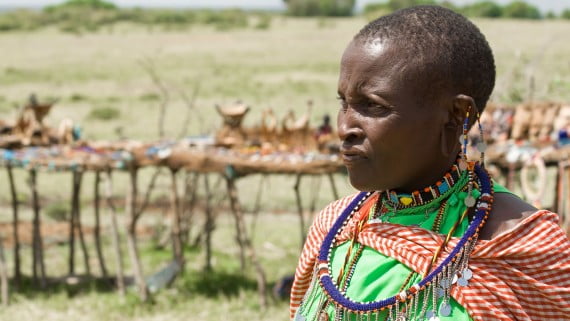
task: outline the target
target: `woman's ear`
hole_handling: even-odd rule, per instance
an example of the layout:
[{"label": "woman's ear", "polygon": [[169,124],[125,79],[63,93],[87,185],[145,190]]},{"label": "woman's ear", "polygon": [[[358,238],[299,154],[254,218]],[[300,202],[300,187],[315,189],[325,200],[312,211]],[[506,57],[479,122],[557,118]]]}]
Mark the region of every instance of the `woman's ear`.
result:
[{"label": "woman's ear", "polygon": [[463,123],[468,111],[469,113],[469,128],[473,124],[476,119],[476,116],[478,112],[478,109],[472,97],[464,94],[458,94],[453,99],[453,104],[450,113],[449,121],[454,123],[454,125],[462,126]]},{"label": "woman's ear", "polygon": [[469,125],[476,119],[477,110],[473,98],[467,95],[459,94],[453,98],[451,107],[448,111],[447,120],[441,133],[441,151],[444,156],[449,156],[458,152],[459,145],[459,139],[463,131],[463,124],[468,111],[470,114],[470,118]]}]

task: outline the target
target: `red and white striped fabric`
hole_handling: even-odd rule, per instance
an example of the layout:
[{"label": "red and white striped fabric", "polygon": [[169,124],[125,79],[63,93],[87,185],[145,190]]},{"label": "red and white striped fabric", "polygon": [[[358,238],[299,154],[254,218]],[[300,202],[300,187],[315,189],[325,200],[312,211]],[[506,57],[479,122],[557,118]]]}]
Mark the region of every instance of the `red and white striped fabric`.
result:
[{"label": "red and white striped fabric", "polygon": [[[570,320],[570,242],[566,235],[558,225],[558,216],[551,212],[542,210],[535,213],[510,230],[489,241],[479,241],[468,263],[474,274],[467,287],[453,287],[451,294],[461,305],[465,307],[474,320],[481,321],[498,320],[502,321],[513,320],[553,321]],[[444,240],[442,236],[420,228],[382,223],[366,224],[357,241],[393,258],[422,274],[427,268],[431,257]],[[290,311],[292,320],[301,301],[310,284],[313,270],[322,240],[335,220],[354,197],[353,195],[331,203],[319,213],[311,227],[299,261],[291,294]],[[459,238],[452,238],[449,244],[440,256],[441,260],[448,255],[458,242]],[[340,243],[348,239],[351,228],[346,228],[338,238]],[[349,226],[356,222],[352,221]]]}]

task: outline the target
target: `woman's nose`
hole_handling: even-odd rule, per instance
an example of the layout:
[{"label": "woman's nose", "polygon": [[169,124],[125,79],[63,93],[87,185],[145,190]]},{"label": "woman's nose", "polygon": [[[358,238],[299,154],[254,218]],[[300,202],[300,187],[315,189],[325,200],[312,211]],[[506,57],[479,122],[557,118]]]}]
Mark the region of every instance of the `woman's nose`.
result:
[{"label": "woman's nose", "polygon": [[349,107],[344,110],[339,111],[337,122],[338,128],[338,134],[341,141],[350,141],[355,140],[363,136],[363,131],[358,120],[360,115],[351,108]]}]

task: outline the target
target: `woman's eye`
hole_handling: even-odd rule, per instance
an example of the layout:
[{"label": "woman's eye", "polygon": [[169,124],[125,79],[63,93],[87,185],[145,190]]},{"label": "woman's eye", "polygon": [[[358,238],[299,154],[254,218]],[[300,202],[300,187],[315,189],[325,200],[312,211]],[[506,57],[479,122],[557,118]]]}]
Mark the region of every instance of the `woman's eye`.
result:
[{"label": "woman's eye", "polygon": [[373,113],[385,115],[387,113],[391,110],[391,108],[382,104],[372,101],[368,101],[366,104],[366,108],[368,111]]}]

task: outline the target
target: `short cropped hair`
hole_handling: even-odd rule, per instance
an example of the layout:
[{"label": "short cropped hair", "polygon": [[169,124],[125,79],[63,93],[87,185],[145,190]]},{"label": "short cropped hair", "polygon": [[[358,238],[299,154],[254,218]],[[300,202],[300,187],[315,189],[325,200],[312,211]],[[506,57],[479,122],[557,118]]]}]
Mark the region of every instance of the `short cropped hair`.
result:
[{"label": "short cropped hair", "polygon": [[476,26],[465,17],[449,9],[438,6],[424,5],[399,10],[370,22],[354,37],[354,41],[370,42],[386,40],[397,45],[399,49],[403,49],[402,58],[414,64],[420,74],[425,76],[427,94],[433,94],[434,86],[444,86],[458,93],[469,95],[473,98],[479,111],[482,112],[490,96],[495,84],[495,67],[493,55],[490,47],[484,36]]}]

